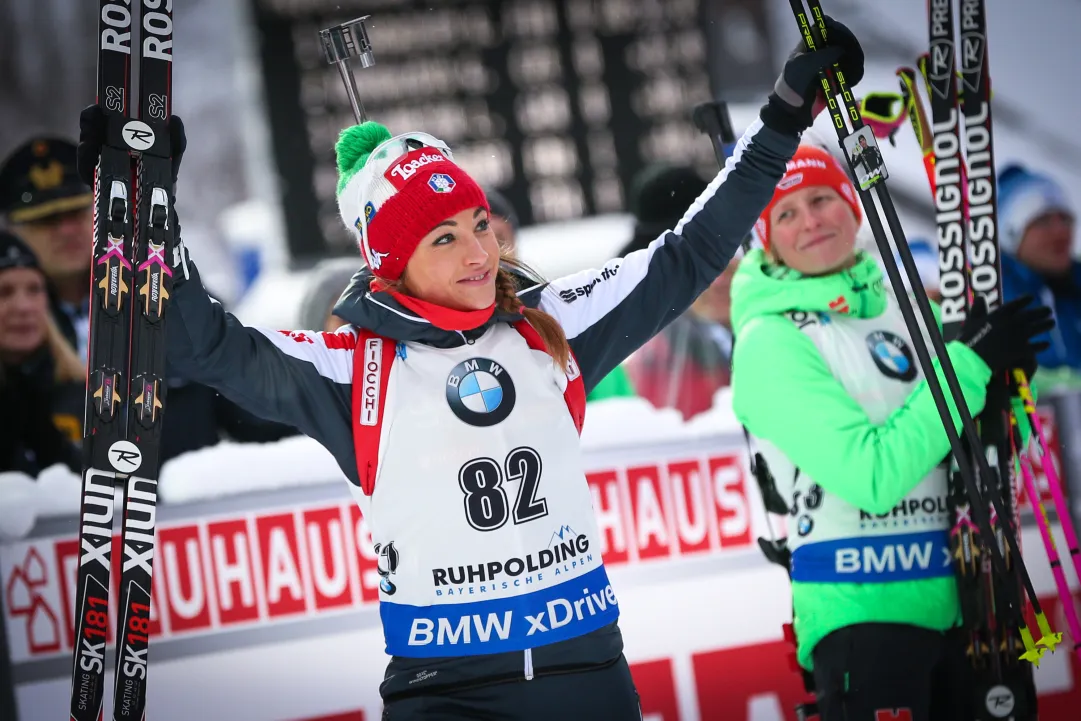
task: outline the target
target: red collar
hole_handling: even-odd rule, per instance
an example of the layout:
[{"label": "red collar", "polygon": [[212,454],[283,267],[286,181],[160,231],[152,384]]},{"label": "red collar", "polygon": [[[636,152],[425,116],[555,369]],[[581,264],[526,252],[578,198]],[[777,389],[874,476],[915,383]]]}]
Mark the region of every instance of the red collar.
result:
[{"label": "red collar", "polygon": [[437,328],[449,331],[461,331],[470,330],[480,327],[492,317],[495,309],[495,303],[483,310],[460,311],[438,305],[388,289],[388,293],[403,306],[431,322]]}]

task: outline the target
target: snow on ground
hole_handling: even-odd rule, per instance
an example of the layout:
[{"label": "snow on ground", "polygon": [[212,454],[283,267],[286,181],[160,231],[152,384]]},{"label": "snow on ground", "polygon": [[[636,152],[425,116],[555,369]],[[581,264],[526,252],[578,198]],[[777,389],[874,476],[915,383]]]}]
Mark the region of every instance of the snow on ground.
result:
[{"label": "snow on ground", "polygon": [[[164,504],[180,504],[300,486],[344,482],[344,477],[330,453],[311,438],[298,436],[267,444],[241,444],[228,441],[177,457],[163,467],[159,483],[159,501]],[[588,404],[581,442],[585,452],[697,438],[738,431],[739,426],[730,409],[728,388],[715,395],[714,409],[687,422],[673,409],[657,410],[641,398],[615,398]],[[80,499],[80,477],[61,464],[42,471],[36,480],[17,472],[0,473],[0,541],[21,538],[28,534],[38,519],[78,515]]]}]

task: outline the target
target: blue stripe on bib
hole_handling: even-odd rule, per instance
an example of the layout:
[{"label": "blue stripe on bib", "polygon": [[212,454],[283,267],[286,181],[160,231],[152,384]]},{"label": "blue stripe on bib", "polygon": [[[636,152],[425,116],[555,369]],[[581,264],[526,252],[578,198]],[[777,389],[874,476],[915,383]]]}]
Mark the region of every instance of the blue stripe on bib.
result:
[{"label": "blue stripe on bib", "polygon": [[572,580],[527,594],[474,602],[418,606],[381,601],[380,612],[388,654],[406,657],[438,657],[475,655],[524,650],[581,636],[615,622],[619,614],[617,600],[602,566]]},{"label": "blue stripe on bib", "polygon": [[807,544],[793,551],[791,576],[794,581],[841,583],[871,583],[904,581],[950,576],[954,573],[949,550],[947,531],[930,531],[920,533],[846,538]]}]

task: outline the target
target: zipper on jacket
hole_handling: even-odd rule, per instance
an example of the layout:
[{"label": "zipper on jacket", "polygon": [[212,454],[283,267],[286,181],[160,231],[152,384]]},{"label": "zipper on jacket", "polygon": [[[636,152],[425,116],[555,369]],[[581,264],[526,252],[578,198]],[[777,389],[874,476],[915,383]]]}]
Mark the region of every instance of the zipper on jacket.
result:
[{"label": "zipper on jacket", "polygon": [[524,672],[525,680],[529,681],[534,678],[534,673],[532,655],[531,649],[526,648],[524,652]]}]

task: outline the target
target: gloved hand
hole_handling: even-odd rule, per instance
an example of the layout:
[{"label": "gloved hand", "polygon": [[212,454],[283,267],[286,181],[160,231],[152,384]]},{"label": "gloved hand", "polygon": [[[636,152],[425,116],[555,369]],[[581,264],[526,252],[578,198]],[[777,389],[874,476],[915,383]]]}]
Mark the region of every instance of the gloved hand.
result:
[{"label": "gloved hand", "polygon": [[[99,105],[92,105],[85,108],[80,114],[80,131],[77,149],[77,169],[80,177],[88,186],[93,186],[94,174],[102,148],[106,139],[107,117]],[[172,161],[172,181],[176,183],[181,161],[186,148],[186,136],[183,122],[179,116],[172,116],[168,123]]]},{"label": "gloved hand", "polygon": [[1051,330],[1056,325],[1050,309],[1044,306],[1030,307],[1035,299],[1030,295],[1025,295],[1000,306],[988,315],[985,299],[981,296],[977,297],[961,330],[959,340],[967,345],[981,357],[995,374],[1030,364],[1035,355],[1050,346],[1048,342],[1035,342],[1034,338]]},{"label": "gloved hand", "polygon": [[[81,179],[88,185],[93,186],[95,170],[106,138],[107,118],[100,106],[92,105],[85,108],[80,114],[80,132],[77,150],[77,169]],[[172,159],[172,180],[175,186],[178,176],[179,169],[186,147],[186,135],[182,118],[173,115],[169,121],[170,144]],[[170,216],[174,232],[173,251],[170,263],[174,270],[183,274],[184,279],[189,277],[187,250],[182,241],[180,225],[174,204],[170,209]]]},{"label": "gloved hand", "polygon": [[864,72],[864,53],[857,39],[844,24],[825,16],[826,45],[811,53],[802,39],[788,59],[760,116],[764,124],[777,131],[791,135],[798,135],[811,126],[815,115],[826,105],[820,79],[820,71],[838,63],[849,87],[853,87],[862,79]]},{"label": "gloved hand", "polygon": [[[1014,367],[1020,368],[1024,373],[1027,381],[1031,382],[1032,379],[1039,367],[1037,355],[1035,354],[1039,351],[1030,354],[1018,364]],[[1045,346],[1048,344],[1040,344]],[[1051,323],[1054,323],[1053,318]]]}]

